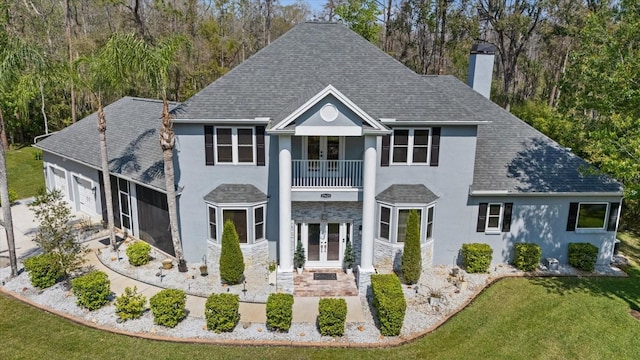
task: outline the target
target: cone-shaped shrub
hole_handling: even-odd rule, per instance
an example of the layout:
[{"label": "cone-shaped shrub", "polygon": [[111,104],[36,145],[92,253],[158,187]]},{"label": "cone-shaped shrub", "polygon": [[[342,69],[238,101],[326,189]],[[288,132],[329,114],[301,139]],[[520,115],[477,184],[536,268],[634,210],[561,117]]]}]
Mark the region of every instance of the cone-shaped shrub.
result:
[{"label": "cone-shaped shrub", "polygon": [[227,220],[224,225],[222,237],[221,252],[219,265],[220,267],[220,274],[222,282],[229,284],[237,284],[241,282],[243,278],[243,274],[245,267],[243,257],[239,243],[239,238],[234,225],[230,220]]},{"label": "cone-shaped shrub", "polygon": [[418,282],[421,272],[421,257],[420,234],[419,216],[417,210],[411,210],[407,219],[406,234],[401,264],[402,276],[406,284],[414,284]]}]

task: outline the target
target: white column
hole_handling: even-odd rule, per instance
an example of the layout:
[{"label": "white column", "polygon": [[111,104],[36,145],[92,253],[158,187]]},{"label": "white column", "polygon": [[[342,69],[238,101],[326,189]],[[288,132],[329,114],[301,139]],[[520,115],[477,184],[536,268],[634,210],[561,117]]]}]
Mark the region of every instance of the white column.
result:
[{"label": "white column", "polygon": [[376,146],[377,140],[376,136],[368,135],[365,136],[364,149],[363,192],[362,232],[361,247],[361,259],[360,270],[366,272],[373,272],[374,237],[375,221],[375,196],[376,174],[377,151]]},{"label": "white column", "polygon": [[291,245],[291,152],[291,137],[287,135],[283,135],[278,138],[279,150],[279,238],[278,242],[279,248],[279,261],[280,271],[289,272],[293,272]]}]

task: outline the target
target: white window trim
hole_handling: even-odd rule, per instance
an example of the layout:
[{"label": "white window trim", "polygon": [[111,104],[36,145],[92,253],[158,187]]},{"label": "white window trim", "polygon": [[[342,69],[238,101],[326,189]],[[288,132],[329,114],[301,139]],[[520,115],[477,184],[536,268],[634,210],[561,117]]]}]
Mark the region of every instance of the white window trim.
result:
[{"label": "white window trim", "polygon": [[423,218],[424,211],[426,207],[422,206],[401,205],[394,207],[393,211],[396,215],[395,217],[396,221],[394,225],[394,231],[393,236],[394,240],[393,243],[404,244],[404,242],[398,242],[399,214],[400,210],[418,210],[420,213],[420,236],[419,236],[421,245],[424,241],[423,240],[425,235],[425,231],[423,224],[425,219]]},{"label": "white window trim", "polygon": [[[433,233],[434,233],[435,215],[435,204],[430,204],[432,205],[427,206],[425,213],[425,232],[424,230],[425,236],[425,240],[428,241],[434,238]],[[428,213],[429,215],[429,210],[432,210],[431,229],[431,237],[428,237],[428,233],[427,231],[429,224]]]},{"label": "white window trim", "polygon": [[[378,204],[378,238],[385,241],[390,242],[391,242],[392,236],[393,213],[393,207],[385,204]],[[388,238],[384,238],[383,239],[381,230],[382,226],[382,208],[384,207],[389,209],[389,221],[390,222],[386,223],[388,226]]]},{"label": "white window trim", "polygon": [[[219,235],[218,237],[219,229],[219,221],[218,217],[219,213],[219,207],[210,204],[206,204],[207,228],[208,238],[208,242],[214,243],[218,243]],[[212,225],[211,219],[209,216],[209,210],[210,208],[214,210],[214,216],[216,232],[215,234],[215,238],[212,237],[211,230],[211,223]]]},{"label": "white window trim", "polygon": [[[594,233],[605,232],[607,228],[610,211],[610,207],[611,207],[609,202],[579,202],[577,211],[576,216],[575,231],[579,233]],[[583,204],[588,205],[605,205],[606,210],[602,228],[578,228],[580,216],[580,209]]]},{"label": "white window trim", "polygon": [[[253,233],[254,243],[265,240],[266,238],[266,206],[264,205],[260,205],[258,206],[252,207],[253,211]],[[256,212],[256,210],[260,208],[262,208],[262,234],[256,234],[255,231],[256,227],[258,223],[255,216]],[[260,237],[257,236],[260,235]]]},{"label": "white window trim", "polygon": [[[219,127],[214,127],[214,132],[213,136],[214,140],[214,161],[216,165],[256,165],[257,163],[256,159],[257,155],[256,135],[254,127],[238,127],[223,126]],[[232,151],[232,162],[223,162],[219,161],[218,154],[218,141],[217,133],[219,129],[231,129]],[[239,162],[238,129],[251,130],[252,134],[252,162]]]},{"label": "white window trim", "polygon": [[[504,212],[504,203],[488,203],[487,205],[487,209],[485,223],[485,233],[490,234],[498,234],[502,233],[502,228]],[[490,227],[489,226],[490,213],[490,209],[492,205],[496,205],[500,206],[500,210],[498,222],[498,226],[494,228]]]},{"label": "white window trim", "polygon": [[[390,158],[389,164],[394,165],[401,165],[430,166],[430,160],[432,140],[432,128],[398,128],[393,130],[390,141],[390,149],[389,154]],[[428,130],[428,139],[426,161],[424,162],[414,163],[413,160],[414,136],[416,130]],[[394,160],[395,136],[395,132],[398,130],[408,130],[407,158],[407,161],[403,162],[395,162]]]}]

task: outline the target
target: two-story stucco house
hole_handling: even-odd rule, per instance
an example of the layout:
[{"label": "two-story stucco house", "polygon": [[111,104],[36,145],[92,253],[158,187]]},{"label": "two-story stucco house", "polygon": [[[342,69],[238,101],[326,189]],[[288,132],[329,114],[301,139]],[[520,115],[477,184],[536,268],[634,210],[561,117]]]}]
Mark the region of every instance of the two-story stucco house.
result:
[{"label": "two-story stucco house", "polygon": [[[298,239],[305,246],[308,268],[341,268],[345,242],[352,241],[357,256],[357,278],[362,288],[373,271],[389,271],[399,264],[409,210],[417,209],[420,217],[423,266],[456,263],[462,243],[481,242],[492,245],[495,263],[510,262],[514,242],[536,242],[543,248],[543,257],[554,257],[566,263],[568,242],[588,242],[600,247],[599,264],[611,260],[623,191],[619,182],[587,170],[589,164],[487,99],[493,64],[493,53],[482,46],[473,48],[469,75],[472,88],[450,76],[423,76],[416,74],[341,24],[312,22],[299,25],[182,104],[171,104],[176,136],[175,163],[181,237],[187,262],[200,262],[204,255],[218,257],[223,222],[234,221],[248,267],[278,260],[278,281],[285,289],[293,285],[293,253]],[[173,252],[168,226],[161,151],[158,140],[162,102],[147,99],[125,98],[105,107],[114,203],[117,226],[169,253]],[[104,211],[95,113],[37,144],[44,152],[47,186],[61,188],[74,210],[98,218]]]}]

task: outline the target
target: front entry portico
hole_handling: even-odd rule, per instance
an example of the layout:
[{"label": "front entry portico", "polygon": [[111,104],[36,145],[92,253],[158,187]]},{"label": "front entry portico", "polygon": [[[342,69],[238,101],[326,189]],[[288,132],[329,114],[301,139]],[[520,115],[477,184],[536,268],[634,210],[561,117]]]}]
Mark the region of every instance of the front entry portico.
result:
[{"label": "front entry portico", "polygon": [[301,241],[306,253],[306,259],[305,268],[341,268],[345,245],[347,241],[352,240],[352,222],[328,221],[319,220],[321,221],[306,221],[296,222],[295,231],[295,239]]}]

